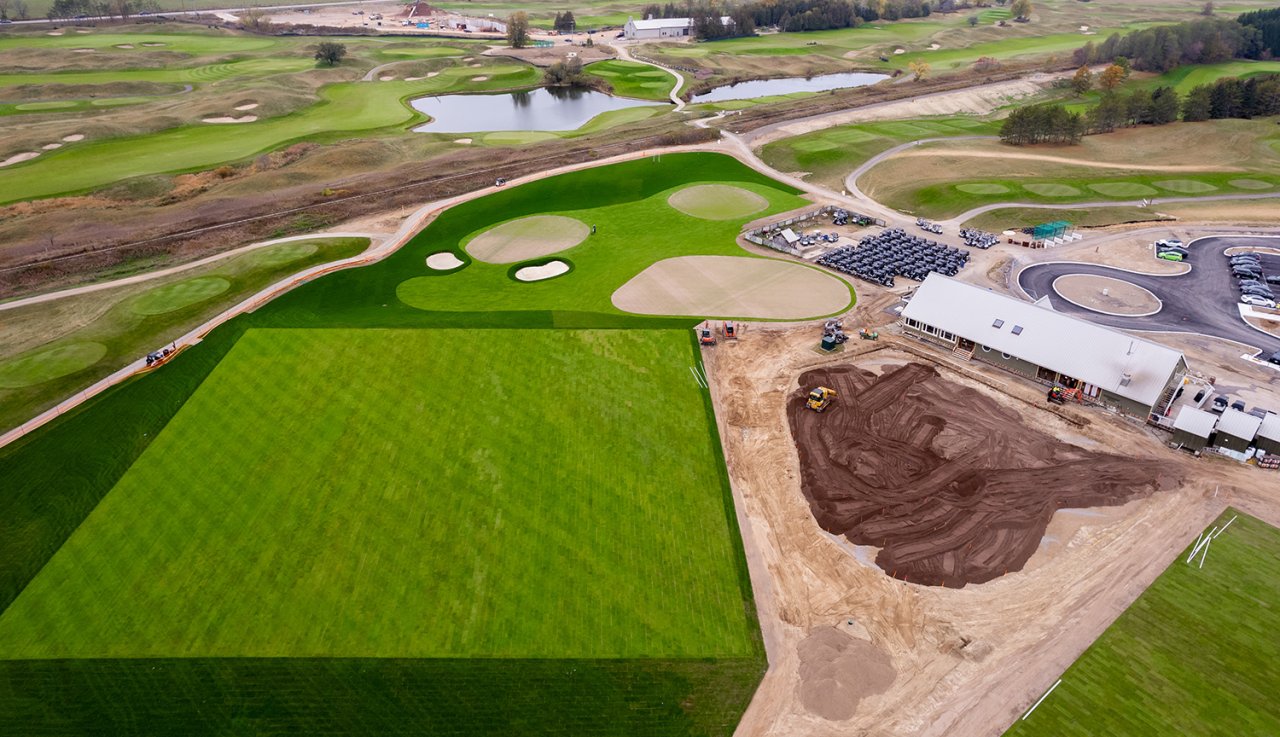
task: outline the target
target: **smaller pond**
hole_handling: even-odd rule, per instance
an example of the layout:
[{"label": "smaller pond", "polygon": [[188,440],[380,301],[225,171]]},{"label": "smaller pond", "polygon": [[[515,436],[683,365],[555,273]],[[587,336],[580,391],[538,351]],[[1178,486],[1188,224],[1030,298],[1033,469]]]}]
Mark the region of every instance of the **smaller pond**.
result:
[{"label": "smaller pond", "polygon": [[888,75],[872,73],[852,72],[815,76],[807,78],[799,77],[748,81],[714,88],[708,92],[696,95],[692,99],[692,103],[700,103],[748,99],[801,92],[818,92],[871,85],[888,78]]},{"label": "smaller pond", "polygon": [[508,131],[560,131],[575,130],[602,113],[639,106],[652,106],[654,102],[615,97],[595,91],[571,88],[540,88],[535,90],[496,94],[458,94],[419,98],[410,102],[414,108],[432,117],[433,121],[415,128],[416,132],[445,133]]}]

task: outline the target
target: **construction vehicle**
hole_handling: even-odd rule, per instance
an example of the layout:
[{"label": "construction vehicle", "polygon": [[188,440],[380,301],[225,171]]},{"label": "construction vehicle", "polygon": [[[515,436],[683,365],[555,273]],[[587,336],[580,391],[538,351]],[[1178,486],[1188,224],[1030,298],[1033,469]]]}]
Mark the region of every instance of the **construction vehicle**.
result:
[{"label": "construction vehicle", "polygon": [[1066,398],[1061,387],[1055,386],[1047,392],[1047,399],[1050,403],[1065,404]]},{"label": "construction vehicle", "polygon": [[723,334],[726,340],[737,340],[737,329],[733,322],[729,321],[725,321],[723,325]]},{"label": "construction vehicle", "polygon": [[873,341],[878,340],[878,332],[872,331],[863,328],[859,330],[859,335],[860,339],[865,340],[871,340]]},{"label": "construction vehicle", "polygon": [[807,399],[806,406],[809,409],[819,413],[824,412],[832,403],[837,394],[836,390],[823,386],[819,386],[810,392]]},{"label": "construction vehicle", "polygon": [[713,331],[709,325],[705,323],[698,328],[699,344],[704,347],[708,347],[716,345],[716,339]]},{"label": "construction vehicle", "polygon": [[833,319],[829,319],[824,324],[821,345],[821,349],[829,352],[834,350],[838,345],[848,341],[848,336],[842,331],[842,324],[839,320]]}]

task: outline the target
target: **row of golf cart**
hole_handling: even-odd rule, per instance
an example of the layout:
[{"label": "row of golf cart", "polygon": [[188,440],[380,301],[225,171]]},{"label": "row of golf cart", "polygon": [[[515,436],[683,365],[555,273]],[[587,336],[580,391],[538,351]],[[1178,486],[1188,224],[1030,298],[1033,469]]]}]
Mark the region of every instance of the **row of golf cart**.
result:
[{"label": "row of golf cart", "polygon": [[841,272],[886,287],[894,287],[894,276],[901,276],[922,282],[929,272],[936,272],[953,277],[967,263],[969,252],[905,233],[901,228],[892,228],[862,239],[857,246],[842,246],[824,254],[815,262]]},{"label": "row of golf cart", "polygon": [[1280,275],[1265,276],[1261,259],[1257,254],[1243,253],[1229,257],[1233,276],[1237,279],[1241,303],[1275,309],[1277,302],[1271,286],[1280,283]]},{"label": "row of golf cart", "polygon": [[999,237],[994,234],[981,230],[966,228],[962,228],[959,232],[963,240],[967,246],[984,250],[988,249],[999,242]]},{"label": "row of golf cart", "polygon": [[916,225],[927,232],[938,234],[942,234],[943,230],[941,226],[937,224],[922,218],[917,218]]},{"label": "row of golf cart", "polygon": [[852,222],[858,226],[864,226],[871,225],[873,221],[869,218],[863,215],[849,212],[843,209],[837,209],[832,214],[833,219],[832,224],[838,226],[845,226]]}]

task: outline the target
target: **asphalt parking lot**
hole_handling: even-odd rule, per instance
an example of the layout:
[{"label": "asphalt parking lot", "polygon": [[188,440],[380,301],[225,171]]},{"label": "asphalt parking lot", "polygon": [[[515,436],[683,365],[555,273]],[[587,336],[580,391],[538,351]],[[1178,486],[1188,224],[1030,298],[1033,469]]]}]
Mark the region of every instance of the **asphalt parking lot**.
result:
[{"label": "asphalt parking lot", "polygon": [[[1229,247],[1256,246],[1280,248],[1280,240],[1242,236],[1217,236],[1195,240],[1190,245],[1189,273],[1171,276],[1137,274],[1113,267],[1082,263],[1048,263],[1029,266],[1019,273],[1018,280],[1023,290],[1035,300],[1047,294],[1055,310],[1119,329],[1200,333],[1242,343],[1268,354],[1280,349],[1280,339],[1258,331],[1243,321],[1238,310],[1238,293],[1228,260],[1222,252]],[[1090,274],[1128,281],[1154,293],[1163,303],[1161,310],[1153,315],[1141,317],[1110,316],[1080,307],[1062,298],[1051,287],[1056,278],[1071,274]],[[1263,266],[1267,274],[1280,274],[1280,256],[1262,256]]]}]

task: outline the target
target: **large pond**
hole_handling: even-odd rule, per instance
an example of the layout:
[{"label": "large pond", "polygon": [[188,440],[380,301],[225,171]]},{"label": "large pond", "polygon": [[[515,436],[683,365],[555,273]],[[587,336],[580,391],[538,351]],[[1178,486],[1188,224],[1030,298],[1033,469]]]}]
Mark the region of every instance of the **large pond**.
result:
[{"label": "large pond", "polygon": [[431,116],[433,121],[413,129],[419,132],[442,133],[457,133],[503,131],[564,131],[577,129],[596,116],[606,112],[639,106],[654,105],[654,102],[615,97],[595,91],[569,88],[540,88],[535,90],[496,94],[456,94],[419,98],[410,102],[414,108]]},{"label": "large pond", "polygon": [[818,92],[871,85],[888,78],[888,75],[871,73],[854,72],[823,75],[806,78],[799,77],[748,81],[714,88],[708,92],[696,95],[692,98],[692,102],[699,103],[749,99],[802,92]]}]

